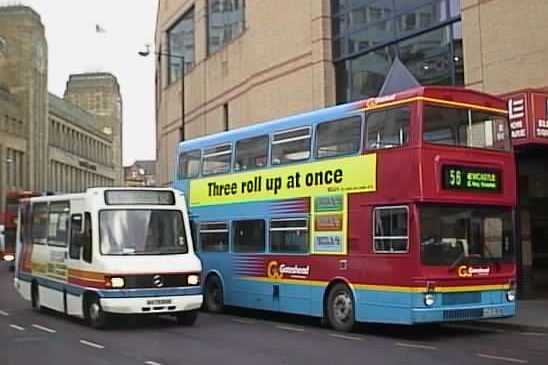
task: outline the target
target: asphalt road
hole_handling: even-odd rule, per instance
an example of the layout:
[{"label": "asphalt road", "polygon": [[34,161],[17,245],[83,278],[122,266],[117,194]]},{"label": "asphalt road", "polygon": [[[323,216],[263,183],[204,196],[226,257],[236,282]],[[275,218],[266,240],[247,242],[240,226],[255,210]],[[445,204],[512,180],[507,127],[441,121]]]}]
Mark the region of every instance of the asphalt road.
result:
[{"label": "asphalt road", "polygon": [[165,365],[172,364],[196,365],[201,364],[277,365],[286,364],[421,364],[548,364],[548,334],[494,329],[468,324],[453,324],[419,327],[364,325],[351,334],[341,334],[320,326],[316,319],[251,311],[231,310],[228,314],[216,315],[201,313],[196,325],[191,327],[180,327],[170,318],[147,317],[135,320],[119,319],[112,328],[103,331],[91,329],[81,321],[48,311],[39,313],[32,310],[29,303],[21,299],[12,288],[12,275],[5,266],[0,265],[0,365],[131,364]]}]

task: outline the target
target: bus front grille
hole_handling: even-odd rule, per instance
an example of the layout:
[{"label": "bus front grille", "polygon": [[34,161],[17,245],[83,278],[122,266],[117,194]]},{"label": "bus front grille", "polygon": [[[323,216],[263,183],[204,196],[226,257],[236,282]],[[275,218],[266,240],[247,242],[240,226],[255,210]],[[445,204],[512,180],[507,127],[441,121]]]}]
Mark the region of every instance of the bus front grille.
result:
[{"label": "bus front grille", "polygon": [[472,304],[476,304],[481,303],[481,292],[464,292],[460,293],[444,293],[442,297],[442,305],[453,305]]},{"label": "bus front grille", "polygon": [[473,309],[468,309],[446,310],[443,311],[443,319],[451,321],[452,320],[466,320],[479,319],[483,317],[483,308],[475,308]]}]

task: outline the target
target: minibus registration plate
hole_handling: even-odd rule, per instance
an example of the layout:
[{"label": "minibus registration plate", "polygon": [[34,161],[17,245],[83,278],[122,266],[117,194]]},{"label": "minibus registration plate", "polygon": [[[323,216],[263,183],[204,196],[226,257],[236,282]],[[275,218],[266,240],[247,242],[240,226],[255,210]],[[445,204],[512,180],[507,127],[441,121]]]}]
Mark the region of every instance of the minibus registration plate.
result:
[{"label": "minibus registration plate", "polygon": [[170,299],[150,299],[152,300],[147,300],[147,305],[163,305],[172,304],[172,300]]}]

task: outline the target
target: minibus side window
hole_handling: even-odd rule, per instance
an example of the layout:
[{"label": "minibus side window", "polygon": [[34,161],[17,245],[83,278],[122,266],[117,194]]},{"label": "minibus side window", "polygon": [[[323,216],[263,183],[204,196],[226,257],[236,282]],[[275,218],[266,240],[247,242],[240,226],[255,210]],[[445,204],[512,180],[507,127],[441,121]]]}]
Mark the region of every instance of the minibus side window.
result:
[{"label": "minibus side window", "polygon": [[83,260],[89,263],[93,262],[92,261],[92,236],[91,215],[89,212],[86,212],[84,216],[84,228],[81,239],[81,243],[83,248],[82,257]]},{"label": "minibus side window", "polygon": [[80,255],[82,227],[82,214],[73,214],[71,217],[70,234],[69,258],[78,260],[80,259]]}]

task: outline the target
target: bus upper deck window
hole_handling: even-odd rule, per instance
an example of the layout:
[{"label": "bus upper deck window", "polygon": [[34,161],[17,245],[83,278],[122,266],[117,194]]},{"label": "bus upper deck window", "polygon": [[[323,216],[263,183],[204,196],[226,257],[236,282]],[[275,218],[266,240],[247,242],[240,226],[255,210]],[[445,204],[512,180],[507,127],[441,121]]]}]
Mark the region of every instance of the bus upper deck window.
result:
[{"label": "bus upper deck window", "polygon": [[272,154],[271,161],[272,165],[277,165],[299,161],[307,160],[310,158],[311,140],[311,131],[310,127],[306,127],[282,132],[274,134],[272,144]]},{"label": "bus upper deck window", "polygon": [[265,167],[267,162],[268,150],[268,136],[262,136],[245,139],[237,142],[235,152],[234,170],[237,171],[248,170]]},{"label": "bus upper deck window", "polygon": [[184,152],[179,155],[178,171],[178,175],[180,179],[193,178],[198,176],[200,172],[201,160],[201,150],[195,150],[193,151]]},{"label": "bus upper deck window", "polygon": [[203,158],[202,173],[204,175],[210,175],[224,173],[229,172],[231,168],[232,147],[229,143],[204,150]]},{"label": "bus upper deck window", "polygon": [[367,149],[378,149],[395,147],[407,144],[408,140],[410,119],[410,106],[401,106],[403,107],[392,108],[368,113],[366,121],[367,129]]},{"label": "bus upper deck window", "polygon": [[317,128],[316,153],[316,158],[325,158],[356,153],[359,151],[361,139],[361,118],[358,116],[321,123]]}]

